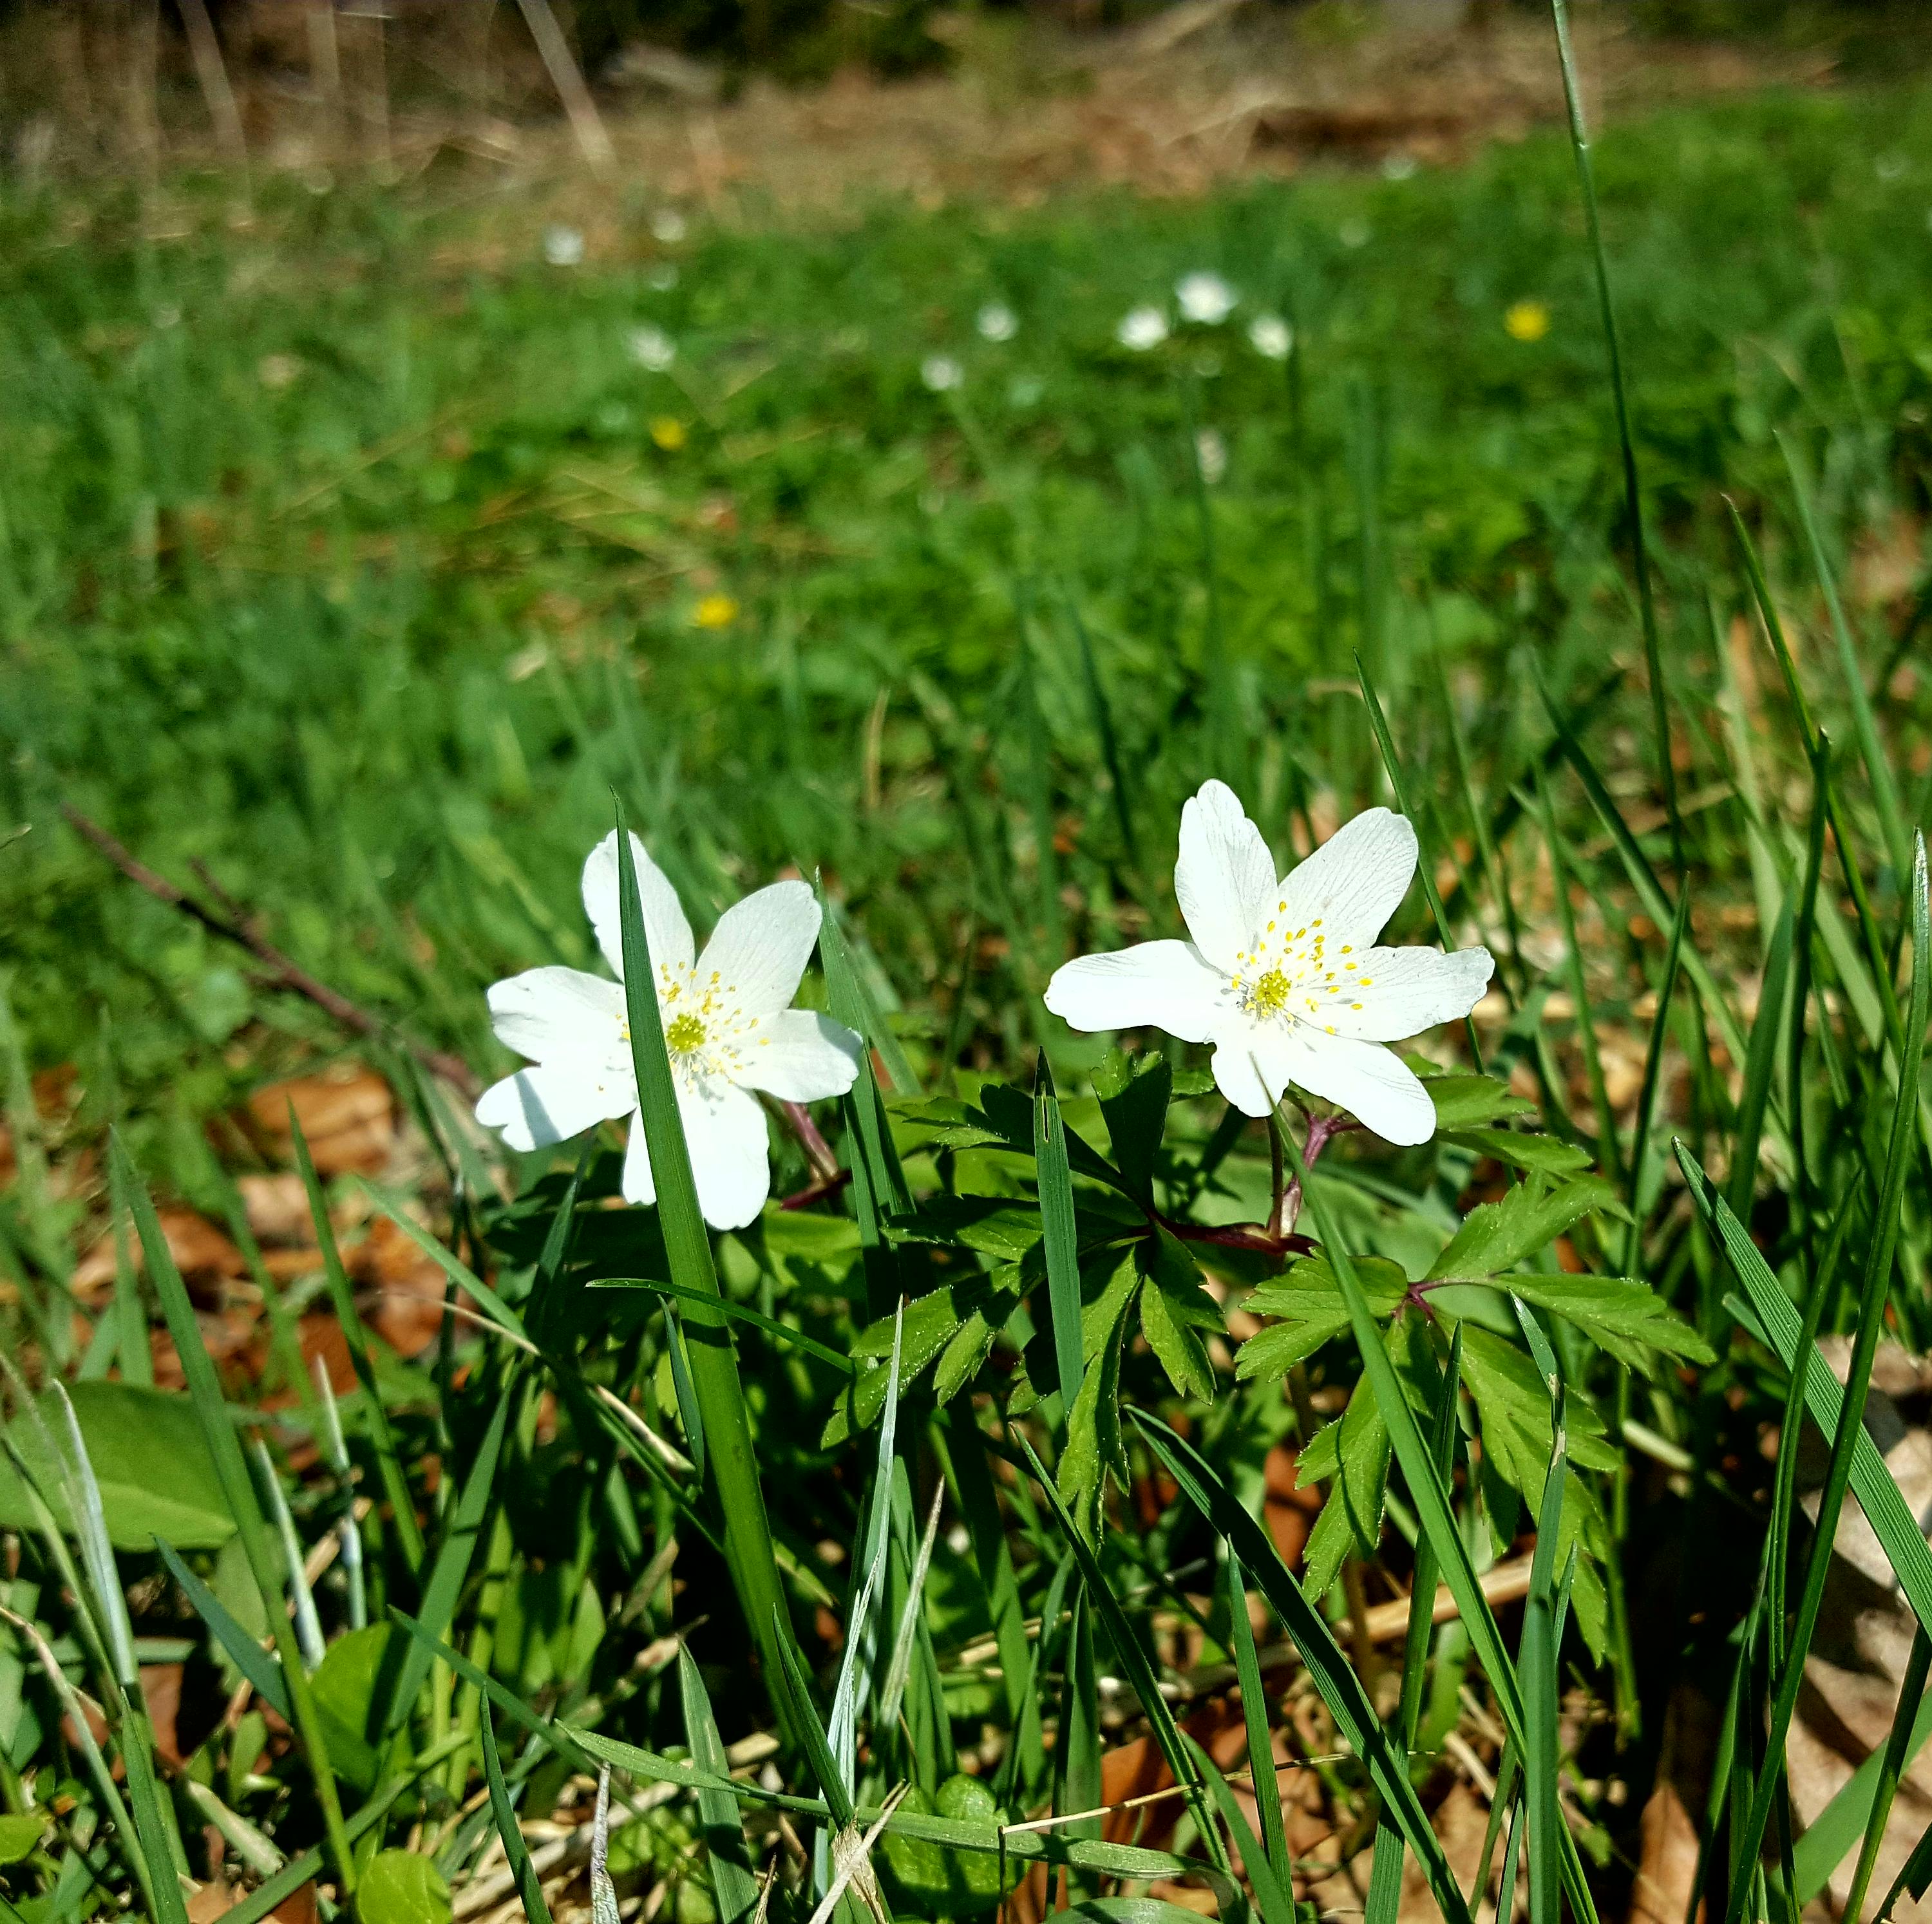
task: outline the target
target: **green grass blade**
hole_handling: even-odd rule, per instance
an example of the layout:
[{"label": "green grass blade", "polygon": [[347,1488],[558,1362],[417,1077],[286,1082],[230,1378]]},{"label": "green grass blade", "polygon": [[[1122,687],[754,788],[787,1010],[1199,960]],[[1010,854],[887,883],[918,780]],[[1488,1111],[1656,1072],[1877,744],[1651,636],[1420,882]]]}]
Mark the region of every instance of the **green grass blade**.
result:
[{"label": "green grass blade", "polygon": [[1749,1220],[1757,1170],[1760,1145],[1780,1044],[1786,1035],[1783,1017],[1793,953],[1794,917],[1788,904],[1779,916],[1766,956],[1757,1015],[1754,1022],[1738,1107],[1730,1189],[1730,1206],[1741,1219]]},{"label": "green grass blade", "polygon": [[[1063,1671],[1061,1711],[1055,1760],[1060,1773],[1055,1805],[1056,1815],[1093,1812],[1102,1803],[1102,1738],[1093,1621],[1084,1582],[1074,1586]],[[1099,1839],[1102,1834],[1102,1818],[1084,1815],[1059,1827],[1064,1836]],[[1094,1895],[1084,1881],[1078,1888]]]},{"label": "green grass blade", "polygon": [[1565,0],[1550,0],[1571,142],[1578,177],[1606,353],[1622,472],[1624,499],[1648,682],[1659,781],[1670,826],[1673,868],[1681,879],[1686,870],[1684,836],[1670,735],[1668,703],[1645,532],[1641,492],[1618,325],[1600,226],[1590,151],[1572,54]]},{"label": "green grass blade", "polygon": [[1897,1707],[1874,1790],[1872,1806],[1852,1884],[1840,1916],[1856,1921],[1863,1915],[1864,1902],[1889,1819],[1899,1780],[1904,1768],[1918,1716],[1924,1703],[1928,1674],[1932,1674],[1932,1636],[1920,1625],[1916,1629]]},{"label": "green grass blade", "polygon": [[1344,1740],[1366,1767],[1385,1809],[1424,1868],[1439,1907],[1450,1924],[1468,1924],[1468,1912],[1408,1775],[1406,1758],[1395,1746],[1333,1633],[1283,1563],[1271,1540],[1202,1455],[1170,1428],[1137,1410],[1132,1417],[1150,1449],[1190,1503],[1238,1556],[1300,1650],[1311,1678]]},{"label": "green grass blade", "polygon": [[1560,1385],[1552,1397],[1553,1455],[1545,1480],[1522,1635],[1520,1669],[1525,1706],[1526,1739],[1523,1748],[1524,1806],[1529,1855],[1529,1924],[1561,1924],[1561,1854],[1558,1839],[1564,1824],[1558,1797],[1560,1762],[1558,1728],[1560,1693],[1556,1614],[1556,1551],[1568,1471]]},{"label": "green grass blade", "polygon": [[[1423,1705],[1428,1651],[1433,1628],[1433,1609],[1441,1567],[1432,1539],[1424,1534],[1415,1546],[1410,1611],[1406,1629],[1397,1722],[1405,1751],[1414,1748]],[[1459,1322],[1454,1329],[1439,1390],[1430,1440],[1432,1458],[1445,1489],[1450,1487],[1454,1471],[1462,1327]]]},{"label": "green grass blade", "polygon": [[[1833,1872],[1858,1845],[1866,1828],[1887,1761],[1886,1752],[1873,1752],[1796,1842],[1794,1890],[1800,1905],[1808,1904],[1825,1890]],[[1908,1768],[1932,1739],[1932,1694],[1922,1695],[1915,1707],[1901,1761]]]},{"label": "green grass blade", "polygon": [[1732,1842],[1738,1869],[1726,1910],[1726,1924],[1739,1924],[1750,1896],[1750,1875],[1775,1798],[1781,1789],[1785,1743],[1822,1602],[1844,1496],[1850,1485],[1872,1364],[1882,1327],[1907,1173],[1918,1140],[1917,1107],[1928,1011],[1932,1011],[1932,912],[1928,912],[1926,858],[1922,837],[1914,850],[1912,898],[1913,972],[1906,1046],[1890,1131],[1884,1181],[1874,1219],[1872,1241],[1860,1293],[1858,1319],[1828,1470],[1815,1521],[1815,1538],[1794,1629],[1768,1720],[1764,1752],[1768,1761],[1742,1832]]},{"label": "green grass blade", "polygon": [[[447,1531],[437,1548],[424,1590],[419,1620],[430,1638],[441,1638],[452,1622],[485,1518],[492,1502],[505,1432],[519,1391],[513,1386],[500,1396],[466,1480]],[[407,1650],[382,1723],[385,1735],[394,1733],[408,1717],[434,1665],[434,1652],[419,1640]]]},{"label": "green grass blade", "polygon": [[494,1728],[494,1720],[486,1709],[480,1718],[478,1728],[492,1816],[530,1924],[550,1924],[550,1913],[506,1785]]},{"label": "green grass blade", "polygon": [[[765,1685],[776,1707],[786,1701],[779,1688],[778,1626],[784,1605],[757,1464],[748,1412],[727,1321],[715,1308],[694,1306],[686,1320],[694,1390],[705,1431],[710,1476],[723,1526],[725,1557],[738,1600],[763,1663]],[[630,834],[621,803],[617,807],[620,920],[627,1010],[639,1101],[671,1281],[708,1299],[721,1296],[709,1236],[700,1210],[655,990],[655,973],[643,918]]]},{"label": "green grass blade", "polygon": [[1364,1908],[1364,1924],[1395,1924],[1400,1911],[1405,1848],[1401,1834],[1395,1827],[1385,1821],[1377,1823],[1372,1849],[1369,1887]]},{"label": "green grass blade", "polygon": [[1223,1568],[1232,1640],[1240,1690],[1250,1775],[1257,1805],[1261,1844],[1268,1863],[1277,1883],[1286,1885],[1291,1877],[1292,1863],[1286,1836],[1280,1785],[1275,1767],[1266,1693],[1253,1629],[1247,1608],[1246,1575],[1238,1551],[1231,1541],[1226,1545]]},{"label": "green grass blade", "polygon": [[[1434,879],[1434,867],[1439,851],[1432,846],[1432,835],[1424,839],[1427,825],[1420,819],[1411,802],[1399,759],[1376,689],[1359,653],[1354,657],[1358,674],[1376,743],[1399,809],[1415,829],[1421,849],[1418,870],[1424,893],[1444,951],[1452,951],[1455,946],[1454,934]],[[1484,1068],[1484,1056],[1472,1016],[1465,1017],[1465,1029],[1474,1065],[1479,1074]]]},{"label": "green grass blade", "polygon": [[352,1894],[357,1882],[325,1732],[286,1614],[281,1608],[279,1566],[257,1503],[244,1458],[193,1308],[148,1194],[116,1136],[110,1152],[122,1164],[122,1182],[145,1252],[147,1266],[177,1350],[191,1399],[277,1643],[296,1731],[315,1788],[331,1865],[345,1895]]},{"label": "green grass blade", "polygon": [[599,1277],[588,1286],[593,1290],[646,1290],[680,1302],[693,1303],[712,1309],[729,1319],[758,1329],[783,1344],[832,1367],[848,1377],[862,1374],[864,1364],[770,1317],[727,1299],[714,1299],[680,1284],[658,1278]]},{"label": "green grass blade", "polygon": [[1062,1426],[1071,1419],[1083,1379],[1081,1281],[1078,1254],[1076,1221],[1066,1133],[1049,1063],[1043,1050],[1038,1058],[1034,1098],[1034,1147],[1055,1362],[1060,1380]]},{"label": "green grass blade", "polygon": [[1636,1107],[1630,1157],[1628,1202],[1630,1220],[1625,1239],[1622,1273],[1632,1277],[1640,1277],[1645,1176],[1668,1029],[1669,1014],[1684,952],[1684,940],[1689,919],[1690,890],[1688,883],[1682,887],[1671,924]]},{"label": "green grass blade", "polygon": [[326,1285],[363,1397],[364,1413],[382,1484],[404,1559],[412,1578],[419,1575],[425,1546],[394,1434],[378,1385],[368,1334],[359,1317],[304,1132],[291,1102],[289,1113],[292,1146],[322,1261]]},{"label": "green grass blade", "polygon": [[945,1453],[958,1509],[964,1520],[998,1647],[1016,1759],[1030,1782],[1037,1771],[1040,1759],[1017,1757],[1028,1696],[1027,1679],[1031,1661],[1018,1579],[999,1509],[997,1491],[987,1459],[985,1433],[980,1429],[970,1397],[956,1397],[945,1412]]},{"label": "green grass blade", "polygon": [[[1213,1799],[1240,1858],[1264,1924],[1297,1924],[1298,1914],[1289,1887],[1278,1876],[1267,1856],[1265,1848],[1240,1806],[1224,1776],[1210,1755],[1195,1739],[1184,1731],[1181,1735],[1199,1775]],[[1258,1798],[1264,1802],[1274,1785],[1274,1773],[1271,1761],[1266,1777],[1252,1780]],[[1099,1820],[1095,1820],[1093,1835],[1099,1835]]]},{"label": "green grass blade", "polygon": [[174,1581],[178,1584],[223,1649],[264,1701],[286,1722],[292,1722],[293,1713],[279,1665],[243,1627],[164,1539],[157,1536],[155,1546]]},{"label": "green grass blade", "polygon": [[1204,1843],[1216,1866],[1225,1872],[1228,1865],[1203,1785],[1183,1742],[1171,1709],[1160,1691],[1154,1664],[1108,1580],[1094,1548],[1080,1533],[1048,1474],[1023,1434],[1018,1438],[1035,1477],[1078,1564],[1086,1590],[1099,1611],[1119,1660],[1137,1695],[1161,1753],[1184,1793]]},{"label": "green grass blade", "polygon": [[250,1440],[260,1487],[266,1493],[270,1521],[282,1551],[298,1644],[306,1665],[311,1671],[322,1662],[324,1642],[320,1620],[306,1577],[302,1551],[291,1515],[265,1443],[258,1435]]},{"label": "green grass blade", "polygon": [[1834,573],[1826,555],[1802,461],[1790,437],[1780,431],[1776,435],[1791,481],[1799,520],[1825,601],[1838,652],[1842,685],[1851,710],[1854,731],[1867,771],[1888,858],[1898,876],[1906,874],[1912,857],[1906,820],[1864,679],[1864,669],[1848,625]]},{"label": "green grass blade", "polygon": [[1126,862],[1138,878],[1144,866],[1136,830],[1133,795],[1120,751],[1110,704],[1090,634],[1080,611],[1078,599],[1070,586],[1063,589],[1063,601],[1079,649],[1084,680],[1102,762],[1110,781],[1113,806]]},{"label": "green grass blade", "polygon": [[[710,1866],[712,1892],[722,1924],[746,1924],[756,1911],[759,1890],[736,1798],[719,1791],[700,1790],[695,1797]],[[678,1650],[680,1689],[687,1746],[696,1765],[718,1778],[730,1779],[730,1765],[701,1674],[687,1647],[680,1641]]]},{"label": "green grass blade", "polygon": [[806,1763],[823,1797],[831,1824],[842,1832],[853,1822],[853,1804],[844,1776],[812,1703],[808,1674],[787,1623],[778,1619],[774,1625],[782,1668],[779,1680],[786,1696],[786,1722],[800,1734]]}]

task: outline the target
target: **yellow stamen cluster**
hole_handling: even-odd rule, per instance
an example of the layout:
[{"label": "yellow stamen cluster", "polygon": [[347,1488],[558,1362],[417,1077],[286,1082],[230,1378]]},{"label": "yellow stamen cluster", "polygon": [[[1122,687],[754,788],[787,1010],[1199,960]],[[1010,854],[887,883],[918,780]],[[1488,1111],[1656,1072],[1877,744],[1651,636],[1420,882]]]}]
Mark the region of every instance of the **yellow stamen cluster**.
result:
[{"label": "yellow stamen cluster", "polygon": [[659,1005],[665,1021],[664,1038],[675,1070],[688,1079],[706,1074],[734,1077],[746,1067],[745,1050],[751,1044],[770,1047],[770,1036],[753,1033],[760,1028],[760,1017],[744,1013],[736,984],[726,983],[715,969],[700,979],[694,965],[658,965]]},{"label": "yellow stamen cluster", "polygon": [[[1281,926],[1287,911],[1285,898],[1248,949],[1238,952],[1233,984],[1239,1005],[1252,1017],[1312,1022],[1334,1034],[1334,1026],[1322,1020],[1324,1013],[1369,984],[1354,960],[1342,961],[1336,968],[1328,966],[1322,918],[1292,930]],[[1340,957],[1351,957],[1354,945],[1341,945]],[[1346,1005],[1359,1010],[1361,1002],[1349,1000]]]}]

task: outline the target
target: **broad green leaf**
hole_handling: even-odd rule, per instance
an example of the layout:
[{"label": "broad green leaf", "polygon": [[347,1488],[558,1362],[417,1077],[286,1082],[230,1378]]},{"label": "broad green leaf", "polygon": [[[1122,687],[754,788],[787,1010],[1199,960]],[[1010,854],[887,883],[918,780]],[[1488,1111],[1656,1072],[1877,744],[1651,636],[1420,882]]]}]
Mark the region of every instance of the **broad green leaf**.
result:
[{"label": "broad green leaf", "polygon": [[380,1765],[380,1694],[392,1686],[404,1647],[394,1642],[395,1633],[388,1624],[376,1624],[349,1633],[330,1645],[311,1680],[316,1704],[327,1726],[330,1754],[340,1775],[365,1795],[374,1786]]},{"label": "broad green leaf", "polygon": [[39,1848],[50,1821],[50,1815],[44,1810],[34,1810],[21,1815],[0,1815],[0,1866],[9,1866],[21,1863]]},{"label": "broad green leaf", "polygon": [[[117,1550],[151,1551],[157,1536],[188,1550],[219,1548],[237,1530],[192,1400],[188,1395],[98,1378],[73,1383],[68,1392],[99,1488],[109,1538]],[[42,1424],[18,1415],[7,1431],[59,1525],[71,1533],[64,1493],[67,1477],[47,1456]],[[0,1456],[0,1527],[26,1530],[34,1525],[28,1495],[10,1463]],[[64,1416],[50,1392],[38,1400],[47,1430],[64,1434]]]},{"label": "broad green leaf", "polygon": [[[1493,1332],[1463,1321],[1462,1378],[1478,1407],[1484,1449],[1492,1456],[1507,1481],[1523,1494],[1533,1511],[1540,1508],[1555,1443],[1547,1392],[1532,1358]],[[1572,1392],[1566,1399],[1565,1425],[1570,1461],[1578,1468],[1608,1472],[1617,1467],[1619,1458],[1606,1440],[1603,1421],[1580,1395]]]},{"label": "broad green leaf", "polygon": [[380,1851],[370,1863],[358,1887],[356,1913],[361,1924],[450,1924],[453,1908],[448,1885],[430,1858],[405,1850],[392,1848]]},{"label": "broad green leaf", "polygon": [[1714,1353],[1702,1336],[1648,1285],[1633,1279],[1566,1274],[1512,1274],[1504,1279],[1509,1292],[1574,1324],[1616,1359],[1648,1375],[1654,1373],[1654,1350],[1706,1365],[1714,1360]]},{"label": "broad green leaf", "polygon": [[[996,1908],[1002,1896],[999,1861],[974,1854],[947,1851],[936,1843],[890,1830],[883,1841],[885,1861],[900,1890],[918,1906],[933,1915],[956,1917],[980,1915]],[[992,1794],[977,1779],[956,1773],[941,1784],[935,1801],[915,1785],[900,1803],[899,1812],[909,1815],[930,1815],[997,1826],[1002,1817]],[[1022,1875],[1017,1863],[1007,1869],[1006,1888],[1012,1889]]]},{"label": "broad green leaf", "polygon": [[1198,1267],[1177,1239],[1163,1229],[1154,1239],[1140,1245],[1140,1262],[1148,1283],[1140,1298],[1142,1330],[1177,1392],[1208,1403],[1214,1399],[1213,1367],[1198,1330],[1225,1330],[1225,1320],[1203,1286]]},{"label": "broad green leaf", "polygon": [[1622,1211],[1614,1186],[1600,1177],[1588,1177],[1548,1188],[1534,1179],[1515,1187],[1499,1202],[1481,1205],[1469,1213],[1461,1228],[1431,1266],[1425,1280],[1486,1278],[1503,1272],[1538,1253],[1590,1213],[1600,1210]]}]

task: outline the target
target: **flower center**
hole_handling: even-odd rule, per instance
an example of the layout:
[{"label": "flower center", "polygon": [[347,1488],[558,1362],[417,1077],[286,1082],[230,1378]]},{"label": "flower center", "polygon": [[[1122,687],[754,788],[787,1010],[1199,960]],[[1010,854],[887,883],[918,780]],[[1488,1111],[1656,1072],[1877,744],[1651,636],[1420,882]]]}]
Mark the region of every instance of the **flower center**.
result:
[{"label": "flower center", "polygon": [[1250,1014],[1264,1017],[1278,1014],[1286,1008],[1292,985],[1279,968],[1268,970],[1249,987],[1244,1000]]},{"label": "flower center", "polygon": [[705,1025],[697,1016],[687,1013],[678,1015],[666,1026],[664,1035],[667,1047],[673,1055],[688,1055],[703,1046],[707,1037]]}]

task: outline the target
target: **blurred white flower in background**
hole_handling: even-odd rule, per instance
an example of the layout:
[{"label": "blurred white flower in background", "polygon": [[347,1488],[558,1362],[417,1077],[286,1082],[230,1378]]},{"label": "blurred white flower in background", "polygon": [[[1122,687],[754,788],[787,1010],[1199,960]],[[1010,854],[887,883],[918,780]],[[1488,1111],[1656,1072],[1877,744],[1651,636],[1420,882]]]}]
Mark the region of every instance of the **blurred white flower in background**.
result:
[{"label": "blurred white flower in background", "polygon": [[650,217],[650,229],[655,238],[664,244],[675,244],[685,239],[688,229],[685,218],[676,209],[668,207],[658,209]]},{"label": "blurred white flower in background", "polygon": [[[769,1142],[759,1090],[784,1101],[810,1101],[845,1093],[856,1076],[861,1038],[820,1013],[790,1008],[819,933],[821,910],[810,888],[800,880],[782,882],[754,892],[726,911],[694,963],[692,932],[674,891],[634,835],[632,843],[661,1017],[701,1211],[714,1228],[740,1228],[757,1218],[770,1193]],[[492,1086],[476,1104],[477,1119],[520,1151],[554,1144],[606,1121],[630,1117],[622,1190],[632,1203],[652,1203],[656,1189],[638,1103],[622,973],[616,840],[614,832],[592,852],[582,875],[583,903],[615,981],[561,966],[536,968],[494,984],[488,996],[496,1037],[532,1064]]]},{"label": "blurred white flower in background", "polygon": [[1196,455],[1202,479],[1208,486],[1216,486],[1226,478],[1228,458],[1226,442],[1220,431],[1210,427],[1198,430],[1195,436]]},{"label": "blurred white flower in background", "polygon": [[1418,163],[1414,156],[1405,151],[1397,151],[1388,154],[1382,162],[1381,170],[1384,178],[1391,181],[1400,182],[1413,177],[1418,169]]},{"label": "blurred white flower in background", "polygon": [[580,231],[560,223],[547,226],[542,236],[542,253],[546,263],[557,268],[573,268],[581,264],[585,255],[585,240]]},{"label": "blurred white flower in background", "polygon": [[1408,820],[1379,807],[1358,815],[1288,875],[1278,879],[1268,844],[1228,787],[1211,780],[1183,808],[1174,886],[1190,940],[1160,940],[1070,962],[1055,972],[1046,993],[1046,1005],[1075,1028],[1090,1032],[1154,1026],[1184,1040],[1214,1044],[1211,1069],[1222,1095],[1244,1115],[1266,1116],[1291,1083],[1346,1109],[1385,1140],[1402,1145],[1425,1142],[1436,1133],[1436,1113],[1430,1092],[1398,1056],[1383,1047],[1468,1014],[1485,992],[1494,966],[1487,950],[1371,946],[1407,892],[1417,868],[1418,838]]},{"label": "blurred white flower in background", "polygon": [[964,373],[958,361],[949,355],[935,355],[927,357],[921,364],[921,378],[926,388],[936,394],[958,388],[962,383]]},{"label": "blurred white flower in background", "polygon": [[982,306],[979,310],[976,324],[979,334],[988,342],[1002,343],[1012,340],[1017,331],[1018,320],[1012,308],[1000,301],[992,301]]},{"label": "blurred white flower in background", "polygon": [[1234,288],[1218,274],[1198,270],[1184,275],[1176,283],[1175,292],[1181,315],[1188,322],[1205,325],[1217,325],[1225,321],[1238,304],[1239,297]]},{"label": "blurred white flower in background", "polygon": [[1338,229],[1338,238],[1342,246],[1352,250],[1357,250],[1366,246],[1372,238],[1372,230],[1366,221],[1356,217],[1344,221]]},{"label": "blurred white flower in background", "polygon": [[1281,316],[1270,313],[1256,316],[1248,328],[1248,340],[1255,351],[1268,359],[1285,361],[1292,349],[1294,337],[1290,325]]},{"label": "blurred white flower in background", "polygon": [[1017,409],[1030,409],[1040,400],[1044,393],[1044,383],[1039,377],[1033,376],[1020,376],[1012,380],[1009,390],[1009,399],[1012,405]]},{"label": "blurred white flower in background", "polygon": [[645,277],[647,285],[655,291],[668,292],[676,286],[680,279],[680,270],[674,262],[667,261],[653,264],[646,271]]},{"label": "blurred white flower in background", "polygon": [[1121,345],[1133,351],[1147,351],[1158,346],[1168,337],[1168,324],[1163,311],[1155,306],[1144,305],[1132,309],[1121,320],[1117,330],[1117,338]]},{"label": "blurred white flower in background", "polygon": [[652,324],[642,324],[632,329],[627,339],[632,359],[650,372],[663,372],[672,365],[676,358],[676,344],[665,331]]}]

